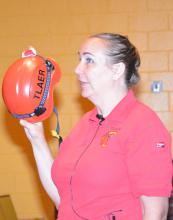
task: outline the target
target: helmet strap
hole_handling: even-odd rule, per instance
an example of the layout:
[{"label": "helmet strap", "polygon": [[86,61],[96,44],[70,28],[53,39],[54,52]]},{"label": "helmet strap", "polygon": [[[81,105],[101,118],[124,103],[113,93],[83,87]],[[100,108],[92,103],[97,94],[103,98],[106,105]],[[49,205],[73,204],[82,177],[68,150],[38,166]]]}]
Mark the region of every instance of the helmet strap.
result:
[{"label": "helmet strap", "polygon": [[51,133],[53,137],[58,139],[59,143],[59,147],[62,142],[63,140],[61,135],[60,137],[60,126],[58,116],[58,112],[56,107],[54,106],[53,110],[55,114],[57,119],[57,123],[56,130],[52,130]]}]

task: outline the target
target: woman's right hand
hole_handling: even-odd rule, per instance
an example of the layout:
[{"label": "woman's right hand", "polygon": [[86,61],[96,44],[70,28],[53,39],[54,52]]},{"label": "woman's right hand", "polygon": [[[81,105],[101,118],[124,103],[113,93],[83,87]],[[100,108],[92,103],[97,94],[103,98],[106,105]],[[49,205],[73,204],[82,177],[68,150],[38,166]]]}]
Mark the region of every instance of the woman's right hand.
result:
[{"label": "woman's right hand", "polygon": [[29,122],[25,120],[21,119],[20,122],[20,123],[24,128],[26,135],[30,142],[33,143],[41,140],[45,140],[44,131],[43,124],[42,122],[32,123]]}]

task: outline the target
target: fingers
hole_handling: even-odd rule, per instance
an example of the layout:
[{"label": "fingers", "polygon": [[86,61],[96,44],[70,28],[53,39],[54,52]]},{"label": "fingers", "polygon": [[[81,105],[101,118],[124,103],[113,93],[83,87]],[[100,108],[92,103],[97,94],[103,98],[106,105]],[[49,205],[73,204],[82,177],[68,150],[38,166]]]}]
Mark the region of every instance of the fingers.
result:
[{"label": "fingers", "polygon": [[38,126],[42,125],[42,122],[32,123],[29,122],[25,120],[21,119],[20,119],[19,123],[23,126],[25,127],[29,127]]},{"label": "fingers", "polygon": [[42,122],[32,123],[29,122],[25,120],[21,119],[19,122],[21,126],[22,125],[26,134],[26,135],[30,141],[31,142],[32,142],[43,139],[44,137],[44,131]]}]

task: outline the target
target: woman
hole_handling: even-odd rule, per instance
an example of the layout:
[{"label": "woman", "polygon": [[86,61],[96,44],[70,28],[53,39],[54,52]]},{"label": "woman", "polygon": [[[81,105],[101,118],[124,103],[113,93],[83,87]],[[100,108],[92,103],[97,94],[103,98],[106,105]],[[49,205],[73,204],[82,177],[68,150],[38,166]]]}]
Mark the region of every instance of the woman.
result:
[{"label": "woman", "polygon": [[171,181],[172,173],[171,152],[170,135],[154,112],[137,100],[130,88],[137,83],[139,79],[138,70],[140,63],[140,59],[137,50],[129,41],[127,37],[121,35],[108,33],[104,33],[89,37],[82,45],[79,51],[79,63],[75,71],[80,84],[82,96],[90,100],[96,106],[93,110],[84,115],[80,121],[62,143],[60,150],[54,162],[44,136],[43,128],[41,123],[31,124],[23,120],[21,122],[32,145],[35,158],[42,183],[59,210],[59,216],[58,220],[78,220],[82,219],[91,220],[162,220],[166,219],[168,207],[168,198],[171,192]]}]

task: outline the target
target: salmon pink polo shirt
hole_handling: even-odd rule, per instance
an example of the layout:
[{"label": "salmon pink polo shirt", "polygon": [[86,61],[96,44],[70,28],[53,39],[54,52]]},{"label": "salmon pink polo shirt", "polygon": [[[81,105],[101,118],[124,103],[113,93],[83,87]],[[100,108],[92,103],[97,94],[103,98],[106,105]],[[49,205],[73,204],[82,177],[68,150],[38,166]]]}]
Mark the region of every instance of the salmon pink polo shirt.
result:
[{"label": "salmon pink polo shirt", "polygon": [[58,220],[78,220],[82,219],[89,220],[142,220],[142,213],[140,199],[140,195],[153,196],[169,197],[171,193],[172,166],[171,147],[171,140],[170,135],[156,114],[149,108],[138,101],[131,90],[127,94],[104,120],[98,120],[96,108],[84,115],[80,121],[72,130],[70,134],[66,137],[61,145],[59,152],[52,166],[52,178],[57,188],[60,195],[60,203]]}]

